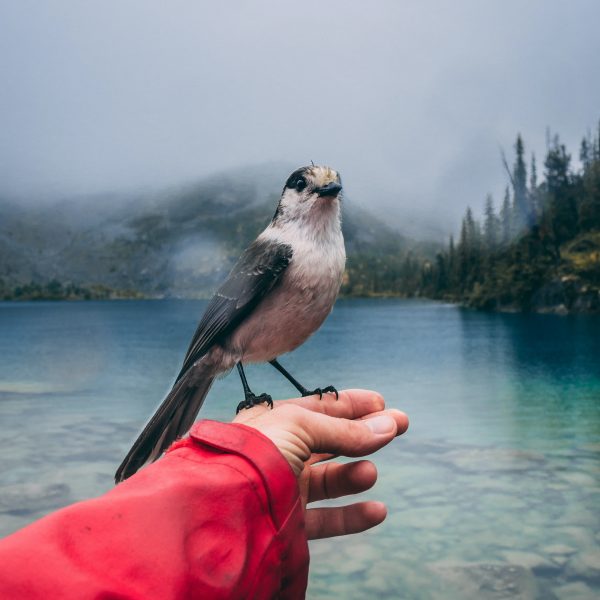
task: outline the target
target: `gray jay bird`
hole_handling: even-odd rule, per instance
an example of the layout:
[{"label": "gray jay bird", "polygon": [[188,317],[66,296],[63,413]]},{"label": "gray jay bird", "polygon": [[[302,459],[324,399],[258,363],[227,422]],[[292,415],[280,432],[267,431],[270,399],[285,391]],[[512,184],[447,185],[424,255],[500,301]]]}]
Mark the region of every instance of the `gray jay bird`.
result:
[{"label": "gray jay bird", "polygon": [[342,187],[339,174],[331,168],[312,165],[295,170],[288,178],[274,216],[269,225],[244,252],[210,302],[197,328],[172,389],[150,420],[117,470],[115,477],[117,483],[129,477],[147,462],[156,460],[173,441],[187,432],[193,423],[215,378],[237,365],[246,398],[238,405],[238,411],[265,402],[272,406],[272,398],[267,394],[254,395],[249,388],[242,363],[269,362],[294,385],[303,396],[337,392],[333,386],[308,390],[289,374],[277,360],[280,355],[294,350],[318,329],[332,309],[340,288],[345,266],[345,251],[340,220],[340,194]]}]

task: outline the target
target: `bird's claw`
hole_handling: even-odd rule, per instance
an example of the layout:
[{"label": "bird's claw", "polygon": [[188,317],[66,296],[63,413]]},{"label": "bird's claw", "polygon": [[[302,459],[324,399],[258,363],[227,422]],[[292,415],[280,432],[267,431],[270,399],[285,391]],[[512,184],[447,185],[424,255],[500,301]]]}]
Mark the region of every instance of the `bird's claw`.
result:
[{"label": "bird's claw", "polygon": [[257,396],[253,394],[247,396],[244,400],[239,403],[236,409],[236,414],[238,414],[241,410],[251,408],[259,404],[266,403],[269,408],[273,408],[273,401],[271,396],[265,393],[264,393]]},{"label": "bird's claw", "polygon": [[323,389],[323,393],[331,393],[335,395],[336,400],[340,399],[339,398],[339,394],[336,388],[335,387],[330,385],[324,388]]},{"label": "bird's claw", "polygon": [[336,388],[330,385],[324,388],[316,388],[315,390],[309,391],[308,390],[302,393],[302,396],[305,397],[319,394],[319,399],[323,399],[322,398],[324,394],[329,393],[335,394],[336,400],[339,399],[339,394]]}]

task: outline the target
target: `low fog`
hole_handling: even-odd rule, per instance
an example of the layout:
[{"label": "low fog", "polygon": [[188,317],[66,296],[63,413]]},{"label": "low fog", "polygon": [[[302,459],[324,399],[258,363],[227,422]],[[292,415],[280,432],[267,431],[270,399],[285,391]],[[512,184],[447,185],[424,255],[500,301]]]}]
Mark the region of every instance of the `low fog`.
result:
[{"label": "low fog", "polygon": [[528,154],[534,149],[542,160],[547,126],[553,128],[576,158],[580,139],[600,118],[600,38],[597,34],[600,6],[595,0],[570,2],[382,1],[373,3],[341,1],[286,3],[272,1],[202,2],[178,0],[169,3],[145,0],[89,2],[2,0],[0,4],[0,195],[18,202],[89,196],[138,190],[154,191],[193,182],[205,176],[248,165],[273,165],[274,178],[289,168],[311,162],[331,164],[342,173],[347,193],[353,200],[406,231],[436,238],[456,228],[468,203],[479,211],[489,191],[499,203],[506,180],[500,157],[503,148],[511,161],[515,134],[522,133]]}]

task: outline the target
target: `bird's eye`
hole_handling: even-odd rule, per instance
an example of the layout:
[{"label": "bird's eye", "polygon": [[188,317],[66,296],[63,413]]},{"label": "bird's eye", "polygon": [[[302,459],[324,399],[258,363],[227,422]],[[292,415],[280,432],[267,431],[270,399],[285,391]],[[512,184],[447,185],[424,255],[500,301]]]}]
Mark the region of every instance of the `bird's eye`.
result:
[{"label": "bird's eye", "polygon": [[302,191],[306,186],[306,180],[302,177],[300,177],[297,181],[295,186],[298,191]]}]

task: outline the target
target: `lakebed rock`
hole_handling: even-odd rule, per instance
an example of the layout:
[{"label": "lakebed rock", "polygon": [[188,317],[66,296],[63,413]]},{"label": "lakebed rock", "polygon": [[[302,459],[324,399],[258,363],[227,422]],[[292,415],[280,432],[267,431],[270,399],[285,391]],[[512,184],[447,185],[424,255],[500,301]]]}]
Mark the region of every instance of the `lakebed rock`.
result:
[{"label": "lakebed rock", "polygon": [[70,490],[69,486],[63,483],[44,484],[32,483],[20,484],[5,485],[0,487],[0,513],[7,513],[13,515],[27,515],[58,508],[70,503]]},{"label": "lakebed rock", "polygon": [[497,600],[501,599],[526,600],[537,598],[538,592],[538,585],[532,572],[527,568],[513,564],[491,563],[455,563],[441,562],[432,566],[432,570],[457,592],[453,594],[449,593],[447,597],[476,598],[480,600]]}]

